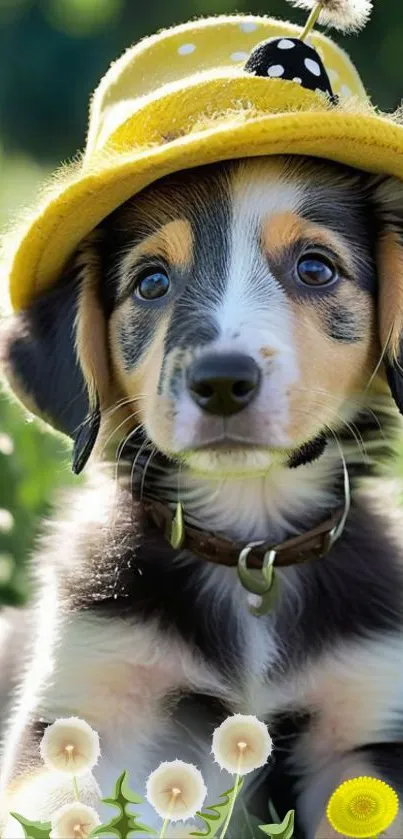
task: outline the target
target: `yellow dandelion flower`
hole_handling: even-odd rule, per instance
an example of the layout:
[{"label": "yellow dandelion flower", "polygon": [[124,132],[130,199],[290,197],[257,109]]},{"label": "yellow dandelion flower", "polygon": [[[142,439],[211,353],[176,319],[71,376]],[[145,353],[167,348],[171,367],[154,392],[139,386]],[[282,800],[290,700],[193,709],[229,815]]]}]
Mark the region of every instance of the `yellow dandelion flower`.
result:
[{"label": "yellow dandelion flower", "polygon": [[397,816],[399,805],[397,794],[390,786],[378,779],[363,776],[346,781],[338,787],[330,798],[327,809],[327,817],[334,830],[346,837],[354,837],[364,839],[370,839],[385,831],[393,822]]}]

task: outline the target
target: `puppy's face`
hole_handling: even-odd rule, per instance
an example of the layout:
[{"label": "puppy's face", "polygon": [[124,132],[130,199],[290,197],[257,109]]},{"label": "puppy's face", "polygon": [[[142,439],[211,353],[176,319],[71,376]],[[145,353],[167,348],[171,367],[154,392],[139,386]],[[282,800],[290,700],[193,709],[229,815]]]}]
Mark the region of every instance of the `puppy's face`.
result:
[{"label": "puppy's face", "polygon": [[223,164],[171,177],[141,194],[110,217],[104,225],[102,299],[108,315],[109,342],[114,376],[152,443],[163,453],[187,463],[193,470],[211,473],[266,471],[274,461],[286,461],[329,429],[337,430],[357,413],[380,352],[375,325],[375,292],[374,235],[370,213],[362,194],[362,176],[322,162],[273,158]]}]

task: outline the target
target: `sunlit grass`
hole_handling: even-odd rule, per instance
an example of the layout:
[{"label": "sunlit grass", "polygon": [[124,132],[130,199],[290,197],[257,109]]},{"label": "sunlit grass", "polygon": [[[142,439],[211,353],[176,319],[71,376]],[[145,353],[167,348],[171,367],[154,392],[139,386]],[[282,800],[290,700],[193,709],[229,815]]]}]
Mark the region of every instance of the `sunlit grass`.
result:
[{"label": "sunlit grass", "polygon": [[4,229],[10,222],[20,209],[33,201],[40,185],[48,175],[50,170],[40,165],[27,156],[17,154],[11,155],[6,155],[0,144],[0,229]]}]

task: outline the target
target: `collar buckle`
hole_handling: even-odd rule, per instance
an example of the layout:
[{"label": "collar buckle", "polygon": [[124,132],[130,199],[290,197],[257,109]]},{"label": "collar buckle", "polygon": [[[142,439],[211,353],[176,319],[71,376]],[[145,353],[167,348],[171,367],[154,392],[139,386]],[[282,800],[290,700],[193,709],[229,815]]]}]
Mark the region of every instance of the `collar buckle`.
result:
[{"label": "collar buckle", "polygon": [[257,616],[267,615],[273,609],[279,594],[278,576],[274,568],[274,564],[277,554],[276,549],[268,549],[264,555],[262,566],[261,570],[253,570],[248,568],[247,561],[251,549],[265,543],[263,542],[254,542],[249,544],[240,552],[237,565],[237,570],[239,579],[244,589],[250,594],[257,596],[259,601],[255,602],[255,598],[249,598],[249,609],[251,613]]}]

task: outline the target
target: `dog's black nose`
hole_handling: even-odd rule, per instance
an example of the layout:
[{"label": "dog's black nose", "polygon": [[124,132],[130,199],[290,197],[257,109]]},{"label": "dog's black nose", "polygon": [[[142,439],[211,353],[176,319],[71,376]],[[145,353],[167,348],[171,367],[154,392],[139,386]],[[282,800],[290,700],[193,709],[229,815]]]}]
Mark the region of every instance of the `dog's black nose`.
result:
[{"label": "dog's black nose", "polygon": [[192,399],[206,412],[226,417],[241,411],[251,402],[257,393],[260,380],[260,370],[253,358],[242,354],[218,354],[199,357],[191,364],[187,374],[187,386]]}]

